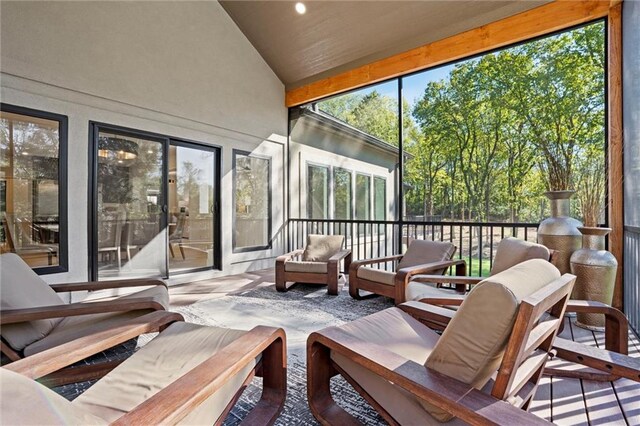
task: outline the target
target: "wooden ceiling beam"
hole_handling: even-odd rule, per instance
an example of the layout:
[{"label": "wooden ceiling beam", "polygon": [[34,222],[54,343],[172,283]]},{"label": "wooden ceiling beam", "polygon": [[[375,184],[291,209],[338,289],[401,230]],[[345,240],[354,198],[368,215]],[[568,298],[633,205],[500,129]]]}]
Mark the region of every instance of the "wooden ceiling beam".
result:
[{"label": "wooden ceiling beam", "polygon": [[607,16],[611,7],[615,7],[620,0],[557,0],[538,7],[432,43],[332,76],[286,92],[286,106],[291,107],[416,71],[422,70],[540,36]]}]

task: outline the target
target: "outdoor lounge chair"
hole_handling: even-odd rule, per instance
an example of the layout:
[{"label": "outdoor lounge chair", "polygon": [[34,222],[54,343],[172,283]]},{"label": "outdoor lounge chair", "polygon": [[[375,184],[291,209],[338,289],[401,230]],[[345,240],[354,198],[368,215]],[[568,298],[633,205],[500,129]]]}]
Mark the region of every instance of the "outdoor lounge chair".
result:
[{"label": "outdoor lounge chair", "polygon": [[337,295],[339,290],[338,286],[340,275],[340,262],[344,259],[344,269],[348,271],[351,260],[351,250],[342,248],[345,236],[339,235],[324,235],[310,234],[307,238],[307,244],[305,249],[301,249],[279,256],[276,260],[276,289],[280,292],[286,292],[292,285],[287,282],[299,283],[298,282],[327,285],[329,295]]},{"label": "outdoor lounge chair", "polygon": [[[472,287],[482,281],[483,277],[471,277],[463,276],[466,269],[463,259],[442,263],[447,266],[456,266],[456,276],[428,275],[418,275],[407,285],[406,300],[420,301],[429,304],[455,309],[461,304],[467,294],[466,286]],[[625,355],[628,353],[628,319],[621,311],[603,303],[594,301],[570,300],[567,305],[566,312],[575,313],[580,312],[601,314],[605,316],[605,348],[608,352]],[[502,240],[498,246],[490,275],[491,276],[528,259],[544,259],[552,262],[554,253],[542,245],[509,237]],[[566,370],[558,369],[547,369],[548,373],[557,376],[564,376],[604,381],[615,380],[623,374],[606,368],[606,363],[601,362],[588,366],[604,371],[604,373],[594,372],[588,368]],[[592,352],[592,348],[565,339],[557,338],[553,346],[560,358],[579,363]],[[437,287],[442,283],[456,284],[456,289]]]},{"label": "outdoor lounge chair", "polygon": [[[450,424],[542,424],[547,422],[525,411],[532,399],[560,324],[576,277],[569,274],[562,276],[551,263],[540,260],[530,260],[493,276],[475,287],[457,312],[417,302],[411,302],[370,315],[339,327],[330,327],[310,335],[307,346],[308,398],[314,416],[323,424],[354,424],[355,420],[332,399],[329,385],[331,377],[340,374],[391,424],[437,424],[454,419]],[[431,321],[447,325],[441,336],[427,326]]]},{"label": "outdoor lounge chair", "polygon": [[[448,267],[437,263],[450,260],[457,248],[449,242],[442,242],[426,240],[412,240],[405,254],[357,261],[353,262],[349,269],[349,291],[351,296],[356,299],[360,299],[373,296],[380,295],[392,298],[397,303],[403,302],[406,287],[414,275],[428,273],[437,275],[445,272]],[[395,271],[388,271],[368,266],[392,261],[396,262]],[[374,293],[366,296],[360,296],[360,289]]]},{"label": "outdoor lounge chair", "polygon": [[[107,330],[40,353],[28,359],[17,361],[0,369],[2,423],[15,425],[28,424],[119,424],[123,425],[190,424],[221,424],[253,377],[262,376],[262,397],[243,421],[250,425],[272,424],[283,407],[286,393],[286,338],[283,329],[261,326],[245,331],[198,325],[181,322],[178,314],[167,312],[154,312],[144,316],[132,319],[117,329]],[[145,331],[149,324],[153,324],[153,328],[166,327],[160,334],[71,402],[35,381],[62,366],[80,360],[89,353],[99,352]]]},{"label": "outdoor lounge chair", "polygon": [[[403,298],[397,302],[399,303],[409,300],[420,300],[426,298],[450,297],[454,295],[464,295],[469,287],[477,284],[485,278],[466,276],[466,264],[463,259],[447,261],[441,263],[443,268],[455,267],[456,276],[443,276],[439,274],[416,274],[406,286],[406,291],[402,294],[398,294]],[[498,245],[489,276],[492,276],[526,260],[535,259],[549,260],[551,255],[550,250],[542,245],[507,236]],[[445,283],[456,285],[455,289],[439,287]],[[433,299],[429,303],[436,304]]]},{"label": "outdoor lounge chair", "polygon": [[[0,350],[11,361],[17,361],[22,358],[29,357],[53,347],[111,328],[115,328],[129,319],[154,311],[168,309],[169,299],[166,283],[158,280],[144,279],[122,281],[71,283],[50,285],[45,282],[15,253],[0,254]],[[137,287],[152,287],[150,288],[110,300],[97,299],[98,293],[91,294],[83,302],[67,303],[56,293]],[[80,374],[81,370],[74,369],[74,375],[70,374],[65,378],[66,382],[74,382],[76,373]],[[114,368],[112,362],[104,368]]]}]

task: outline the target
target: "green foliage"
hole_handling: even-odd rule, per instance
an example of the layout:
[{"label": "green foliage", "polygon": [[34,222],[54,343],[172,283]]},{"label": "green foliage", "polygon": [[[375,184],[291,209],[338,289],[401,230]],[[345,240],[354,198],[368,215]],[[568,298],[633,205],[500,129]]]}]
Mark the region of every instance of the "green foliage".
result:
[{"label": "green foliage", "polygon": [[[450,219],[479,220],[538,221],[546,214],[541,195],[545,190],[577,189],[580,201],[586,199],[585,188],[597,186],[595,193],[589,193],[592,209],[601,207],[604,199],[604,171],[594,167],[604,161],[605,116],[604,99],[604,24],[600,22],[554,36],[541,39],[457,64],[445,79],[428,82],[421,97],[411,106],[403,99],[404,150],[408,153],[404,176],[407,215],[439,216]],[[392,144],[397,145],[397,100],[374,91],[364,94],[351,94],[319,102],[321,109],[361,130]],[[587,179],[597,172],[602,179]],[[588,210],[584,201],[582,211]]]}]

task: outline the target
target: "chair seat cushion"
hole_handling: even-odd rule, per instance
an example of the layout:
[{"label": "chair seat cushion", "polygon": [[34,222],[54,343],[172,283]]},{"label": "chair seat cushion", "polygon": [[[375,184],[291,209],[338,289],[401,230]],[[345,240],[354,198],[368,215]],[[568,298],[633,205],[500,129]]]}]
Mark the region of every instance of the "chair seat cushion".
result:
[{"label": "chair seat cushion", "polygon": [[286,261],[285,264],[285,271],[290,272],[315,273],[326,274],[328,271],[327,262],[299,261]]},{"label": "chair seat cushion", "polygon": [[71,402],[47,387],[29,378],[0,367],[0,409],[2,424],[11,425],[96,425],[108,424],[107,422],[80,407],[75,407]]},{"label": "chair seat cushion", "polygon": [[457,296],[461,295],[455,289],[443,288],[438,288],[432,284],[413,281],[407,285],[405,292],[406,300],[409,301],[415,301],[431,297],[437,297]]},{"label": "chair seat cushion", "polygon": [[[360,339],[382,346],[405,358],[421,364],[425,362],[431,350],[435,345],[439,337],[436,333],[399,309],[391,308],[340,326],[342,330],[346,331]],[[418,402],[411,394],[337,353],[331,353],[332,359],[371,396],[399,423],[405,425],[421,424],[426,425],[435,425],[439,424]],[[459,423],[447,423],[455,425]]]},{"label": "chair seat cushion", "polygon": [[386,271],[382,269],[378,269],[363,266],[357,269],[357,277],[360,278],[379,283],[390,285],[394,285],[395,272]]},{"label": "chair seat cushion", "polygon": [[344,236],[340,235],[322,235],[310,234],[307,238],[307,245],[302,256],[302,261],[324,262],[328,261],[332,256],[341,250],[344,240]]},{"label": "chair seat cushion", "polygon": [[[24,355],[28,356],[76,339],[115,327],[129,320],[148,313],[152,310],[138,310],[134,311],[87,315],[73,316],[63,318],[48,335],[24,348]],[[124,296],[115,298],[116,299],[147,298],[152,298],[168,309],[169,305],[169,296],[166,288],[162,286],[155,286],[142,291]],[[115,299],[110,298],[90,299],[96,301]]]},{"label": "chair seat cushion", "polygon": [[[133,355],[113,370],[73,401],[73,405],[93,414],[109,422],[113,422],[173,382],[246,333],[243,331],[178,322],[173,324]],[[238,391],[259,360],[257,359],[243,368],[215,393],[180,422],[183,424],[214,424]]]},{"label": "chair seat cushion", "polygon": [[[0,310],[18,309],[62,305],[66,303],[15,253],[0,254]],[[21,351],[28,345],[44,337],[60,322],[60,318],[55,318],[12,324],[2,325],[2,336],[14,350]]]}]

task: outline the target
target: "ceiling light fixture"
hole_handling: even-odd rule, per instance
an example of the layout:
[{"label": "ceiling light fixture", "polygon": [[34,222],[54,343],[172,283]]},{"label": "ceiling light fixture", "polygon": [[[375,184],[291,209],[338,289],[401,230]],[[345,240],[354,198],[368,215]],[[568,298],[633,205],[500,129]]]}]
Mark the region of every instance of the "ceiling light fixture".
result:
[{"label": "ceiling light fixture", "polygon": [[137,143],[126,139],[114,137],[100,137],[98,143],[98,156],[103,159],[108,160],[117,160],[118,163],[122,163],[125,160],[133,160],[137,158],[138,154],[138,147]]},{"label": "ceiling light fixture", "polygon": [[306,10],[306,6],[301,2],[297,2],[295,5],[295,9],[298,14],[305,14]]}]

